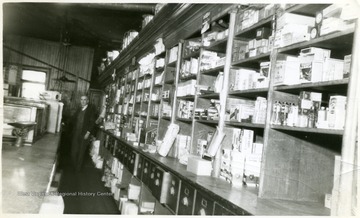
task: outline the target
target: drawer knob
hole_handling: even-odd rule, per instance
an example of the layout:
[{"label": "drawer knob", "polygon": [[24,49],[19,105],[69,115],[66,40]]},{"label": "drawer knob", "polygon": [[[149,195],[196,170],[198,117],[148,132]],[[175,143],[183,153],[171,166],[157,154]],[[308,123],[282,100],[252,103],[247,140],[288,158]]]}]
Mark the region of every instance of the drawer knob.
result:
[{"label": "drawer knob", "polygon": [[188,198],[186,197],[185,196],[182,200],[182,202],[184,206],[188,206],[189,202],[188,203]]},{"label": "drawer knob", "polygon": [[159,179],[156,179],[155,181],[155,185],[158,186],[159,186]]},{"label": "drawer knob", "polygon": [[154,173],[151,173],[151,179],[155,178],[154,177]]},{"label": "drawer knob", "polygon": [[175,195],[175,188],[173,187],[170,188],[170,193],[171,195]]},{"label": "drawer knob", "polygon": [[147,174],[147,168],[145,168],[144,171],[145,174]]}]

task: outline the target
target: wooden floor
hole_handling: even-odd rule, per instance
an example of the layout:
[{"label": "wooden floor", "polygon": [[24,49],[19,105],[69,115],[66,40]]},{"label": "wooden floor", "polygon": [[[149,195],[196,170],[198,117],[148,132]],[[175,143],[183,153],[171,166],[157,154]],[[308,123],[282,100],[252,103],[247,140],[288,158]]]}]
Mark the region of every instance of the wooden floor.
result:
[{"label": "wooden floor", "polygon": [[102,175],[101,170],[95,168],[88,154],[86,158],[81,172],[76,172],[70,161],[68,149],[64,143],[68,144],[67,140],[62,140],[62,146],[60,154],[60,163],[59,168],[62,172],[59,188],[59,192],[63,194],[64,203],[65,205],[64,214],[120,214],[118,207],[113,197],[108,195],[111,193],[110,189],[105,187],[103,182],[101,180]]}]

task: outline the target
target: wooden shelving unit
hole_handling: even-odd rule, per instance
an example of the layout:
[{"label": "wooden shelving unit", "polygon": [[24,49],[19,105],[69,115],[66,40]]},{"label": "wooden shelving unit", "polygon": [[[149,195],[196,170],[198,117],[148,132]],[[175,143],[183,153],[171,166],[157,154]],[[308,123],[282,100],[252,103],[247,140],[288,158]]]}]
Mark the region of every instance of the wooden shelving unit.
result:
[{"label": "wooden shelving unit", "polygon": [[[338,184],[334,184],[335,157],[340,156],[343,152],[350,153],[346,147],[354,145],[354,140],[349,141],[348,136],[354,134],[354,126],[348,116],[344,129],[311,128],[273,124],[272,117],[275,102],[288,102],[297,105],[299,94],[303,91],[322,93],[321,106],[327,106],[329,98],[333,94],[347,96],[349,106],[354,104],[348,100],[355,95],[353,79],[357,73],[353,68],[349,78],[318,82],[275,86],[274,75],[279,54],[298,56],[301,49],[312,47],[317,47],[331,50],[331,58],[343,59],[345,55],[356,54],[354,44],[359,43],[355,35],[358,30],[352,28],[283,47],[273,47],[264,53],[256,53],[255,57],[239,56],[240,60],[234,58],[234,44],[240,40],[245,43],[257,39],[257,31],[262,28],[271,30],[273,39],[277,37],[276,22],[283,13],[292,13],[315,17],[316,13],[326,8],[328,4],[280,6],[276,4],[272,11],[249,27],[241,29],[242,24],[239,16],[249,10],[264,9],[266,5],[252,5],[248,7],[227,4],[217,5],[180,4],[169,7],[169,11],[176,12],[167,22],[158,20],[157,27],[148,27],[145,31],[155,30],[149,34],[149,41],[142,46],[138,43],[146,41],[147,36],[140,33],[139,42],[134,42],[134,53],[129,47],[125,52],[128,56],[122,61],[117,61],[111,65],[106,73],[118,72],[115,80],[106,85],[109,105],[114,108],[108,109],[107,118],[111,120],[120,115],[125,120],[120,129],[128,133],[138,133],[138,127],[142,125],[143,134],[139,136],[138,148],[132,147],[133,142],[126,141],[123,137],[114,137],[118,142],[139,155],[153,167],[168,173],[181,182],[176,202],[174,207],[155,198],[155,189],[146,179],[136,176],[149,197],[143,197],[155,202],[158,213],[183,215],[184,211],[192,215],[200,213],[196,209],[200,196],[214,200],[212,210],[214,214],[259,215],[329,215],[336,212],[323,206],[324,195],[331,193]],[[244,135],[244,130],[252,134],[251,144],[262,144],[260,171],[253,188],[249,186],[238,187],[223,180],[224,158],[223,154],[234,149],[236,137],[227,132],[223,140],[228,144],[222,143],[216,155],[212,157],[213,172],[211,177],[202,178],[188,173],[185,166],[180,163],[178,154],[180,138],[175,139],[167,157],[162,157],[157,153],[170,124],[177,124],[180,129],[178,134],[186,141],[182,152],[186,151],[188,155],[203,156],[202,143],[210,143],[211,136],[216,132],[234,131]],[[165,51],[155,57],[165,59],[165,66],[154,70],[154,73],[138,77],[141,67],[135,66],[128,67],[132,57],[142,57],[152,52],[152,44],[157,36],[164,39]],[[243,69],[259,73],[264,62],[269,63],[269,74],[257,76],[270,83],[255,85],[249,82],[247,90],[233,84],[232,78],[240,77]],[[207,45],[192,49],[189,42],[203,42],[209,34],[215,32],[211,27],[220,21],[228,26],[226,36]],[[179,209],[183,197],[181,192],[183,185],[198,194],[192,200],[195,205]],[[196,90],[195,95],[179,96],[179,86],[191,80],[196,80]],[[208,70],[205,53],[216,52],[221,63]],[[209,30],[202,32],[203,15],[210,11]],[[190,73],[182,67],[197,58],[198,67],[192,66]],[[261,121],[255,121],[255,109],[249,110],[260,102],[267,107],[257,108],[256,114]],[[150,87],[138,86],[147,79],[151,79]],[[180,102],[191,105],[186,111],[179,107]],[[162,82],[155,84],[155,77],[163,73]],[[114,97],[118,88],[123,96],[115,101]],[[215,85],[220,77],[222,88],[215,91]],[[176,47],[177,53],[170,63],[170,54]],[[147,150],[154,146],[155,154],[146,153],[142,149]],[[154,130],[155,137],[149,143],[150,130]],[[104,135],[114,136],[114,132],[104,131]],[[252,114],[244,118],[237,114],[240,110],[244,115]],[[119,111],[115,109],[116,104],[121,105]],[[100,81],[110,81],[103,76]],[[235,108],[235,104],[243,105],[239,108]],[[237,168],[239,163],[235,162],[233,167]],[[353,110],[348,108],[346,113]]]}]

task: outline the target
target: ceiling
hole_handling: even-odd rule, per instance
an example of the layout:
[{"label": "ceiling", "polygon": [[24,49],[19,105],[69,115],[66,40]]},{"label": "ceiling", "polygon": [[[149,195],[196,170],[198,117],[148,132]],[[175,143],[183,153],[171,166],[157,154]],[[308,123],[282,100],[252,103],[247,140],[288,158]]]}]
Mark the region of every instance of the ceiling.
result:
[{"label": "ceiling", "polygon": [[99,66],[102,58],[106,57],[106,51],[113,50],[120,50],[122,47],[123,36],[127,31],[132,30],[140,31],[142,26],[143,16],[147,14],[154,14],[156,4],[140,3],[60,3],[29,3],[19,2],[15,3],[3,3],[3,34],[13,34],[41,39],[58,42],[68,40],[71,45],[86,46],[95,48],[92,83],[97,74],[97,66]]},{"label": "ceiling", "polygon": [[144,14],[153,14],[156,4],[152,4],[96,3],[5,3],[3,6],[3,28],[4,34],[15,34],[59,42],[61,38],[69,37],[71,45],[78,45],[96,47],[103,47],[111,49],[121,49],[123,35],[128,31],[132,29],[140,32]]}]

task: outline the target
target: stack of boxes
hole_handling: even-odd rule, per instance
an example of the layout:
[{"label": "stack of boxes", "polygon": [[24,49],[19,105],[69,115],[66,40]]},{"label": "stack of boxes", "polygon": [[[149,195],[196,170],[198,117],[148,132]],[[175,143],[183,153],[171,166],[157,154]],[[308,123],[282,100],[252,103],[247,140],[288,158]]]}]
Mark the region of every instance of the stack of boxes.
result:
[{"label": "stack of boxes", "polygon": [[185,60],[182,64],[180,72],[180,76],[183,78],[189,77],[189,76],[193,75],[197,75],[198,71],[198,65],[199,63],[198,58],[192,58],[189,60]]},{"label": "stack of boxes", "polygon": [[169,61],[167,62],[171,63],[176,61],[177,60],[178,52],[178,46],[174,47],[169,50]]},{"label": "stack of boxes", "polygon": [[346,30],[354,28],[355,24],[352,20],[347,17],[348,15],[352,13],[346,13],[350,11],[348,11],[349,5],[343,4],[333,4],[320,11],[316,12],[315,22],[315,26],[311,29],[311,38],[315,38],[339,31],[346,31]]},{"label": "stack of boxes", "polygon": [[274,45],[276,47],[282,47],[290,45],[296,43],[310,40],[310,32],[311,28],[315,26],[315,18],[313,17],[295,14],[286,12],[282,16],[277,19],[277,30],[275,34]]},{"label": "stack of boxes", "polygon": [[170,104],[167,102],[163,102],[162,106],[161,115],[163,117],[171,117],[171,113],[172,109],[171,104]]},{"label": "stack of boxes", "polygon": [[348,60],[351,59],[351,56],[344,56],[347,61],[346,69],[344,69],[344,60],[331,58],[330,59],[331,51],[327,49],[312,47],[308,47],[310,48],[301,49],[300,53],[298,57],[289,55],[279,54],[277,59],[275,71],[274,81],[274,85],[291,85],[303,83],[316,82],[339,80],[348,77],[350,70],[349,68],[350,64]]},{"label": "stack of boxes", "polygon": [[254,113],[252,119],[252,123],[261,124],[265,124],[266,118],[267,101],[266,98],[261,97],[257,97],[255,102]]},{"label": "stack of boxes", "polygon": [[225,120],[228,121],[246,122],[251,123],[252,120],[254,115],[255,102],[251,100],[242,99],[228,98],[227,101],[226,105],[226,109],[227,113],[225,115]]},{"label": "stack of boxes", "polygon": [[271,118],[271,123],[277,125],[290,126],[301,127],[314,128],[337,129],[343,129],[345,123],[346,101],[347,100],[346,96],[330,96],[328,108],[321,106],[322,98],[322,93],[302,91],[299,96],[298,102],[294,101],[292,102],[285,102],[275,101],[273,105],[272,117]]},{"label": "stack of boxes", "polygon": [[196,89],[196,80],[189,80],[178,84],[177,95],[177,97],[188,96],[195,95]]},{"label": "stack of boxes", "polygon": [[232,69],[231,68],[229,82],[230,80],[230,91],[245,90],[263,88],[267,88],[269,85],[269,71],[270,63],[268,62],[263,62],[259,64],[261,67],[260,72],[254,71],[256,70],[244,69]]},{"label": "stack of boxes", "polygon": [[194,110],[194,102],[190,101],[181,100],[177,101],[179,102],[177,110],[177,116],[178,118],[191,119],[193,110]]},{"label": "stack of boxes", "polygon": [[200,71],[204,71],[215,68],[221,66],[223,66],[225,63],[225,55],[222,55],[216,52],[208,51],[203,51],[202,54],[200,64]]},{"label": "stack of boxes", "polygon": [[223,149],[222,154],[220,170],[220,177],[230,182],[233,187],[240,187],[244,184],[248,185],[253,184],[257,185],[260,174],[260,170],[261,162],[262,155],[263,143],[259,143],[253,142],[255,138],[253,130],[241,129],[229,128],[225,128],[224,131],[226,135],[222,143],[225,146],[232,145],[231,149],[229,148]]}]

